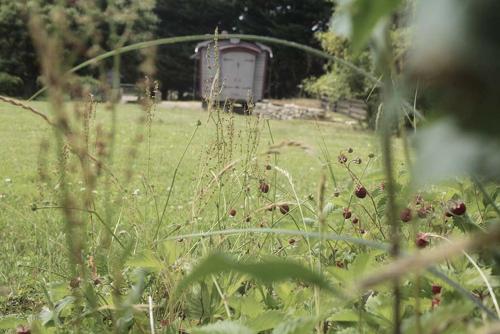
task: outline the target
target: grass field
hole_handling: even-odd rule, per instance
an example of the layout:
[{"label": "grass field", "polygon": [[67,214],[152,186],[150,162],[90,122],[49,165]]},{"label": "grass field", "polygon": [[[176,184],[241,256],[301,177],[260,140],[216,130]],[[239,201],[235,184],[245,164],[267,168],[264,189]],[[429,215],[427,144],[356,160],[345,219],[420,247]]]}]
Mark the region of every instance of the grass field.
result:
[{"label": "grass field", "polygon": [[[253,178],[250,182],[252,203],[241,198],[241,184],[225,184],[223,208],[208,206],[196,221],[192,221],[192,204],[196,191],[196,185],[204,155],[214,138],[214,126],[207,121],[207,113],[200,110],[177,110],[157,109],[151,129],[151,158],[148,173],[148,149],[146,141],[135,143],[134,134],[145,130],[137,121],[144,112],[136,105],[119,105],[117,109],[116,145],[112,170],[119,182],[124,179],[127,167],[132,167],[133,175],[129,182],[120,186],[112,185],[114,209],[111,225],[118,235],[125,235],[135,240],[134,253],[150,249],[157,220],[158,203],[162,206],[166,199],[175,168],[199,120],[201,124],[180,166],[165,216],[166,220],[159,231],[160,236],[206,231],[210,229],[271,226],[271,220],[278,220],[278,214],[257,213],[249,223],[241,212],[232,219],[225,214],[231,208],[248,212],[273,202],[273,197],[259,195],[257,178],[261,177],[269,180],[273,194],[276,189],[276,201],[296,202],[289,183],[285,175],[265,170],[267,164],[275,164],[290,174],[298,199],[314,209],[313,200],[308,204],[308,196],[316,197],[321,174],[330,175],[325,165],[325,156],[320,148],[327,147],[341,191],[352,184],[336,162],[338,153],[353,147],[352,157],[360,157],[365,160],[370,152],[377,154],[378,140],[372,133],[354,130],[344,124],[307,121],[270,121],[269,126],[263,121],[255,127],[261,135],[258,145]],[[1,312],[5,314],[39,312],[45,298],[41,285],[68,277],[63,217],[58,209],[31,210],[32,205],[42,206],[57,206],[58,200],[55,189],[58,185],[55,160],[55,148],[52,128],[34,114],[2,103],[0,109],[0,177],[0,228],[2,239],[0,246],[0,286],[3,292]],[[233,153],[230,160],[237,160],[245,155],[245,132],[254,118],[240,115],[225,116],[234,119]],[[107,183],[103,182],[94,190],[95,210],[103,215]],[[285,146],[277,156],[264,154],[272,144],[295,140],[308,149]],[[100,105],[95,122],[106,129],[110,128],[110,112]],[[99,248],[99,228],[93,225],[89,230],[90,250]],[[84,191],[81,180],[75,178],[68,191],[75,194]],[[41,182],[39,174],[40,165],[46,160],[48,179]],[[287,218],[272,226],[297,228],[291,219]],[[380,167],[376,157],[367,169],[367,173],[377,173]],[[46,102],[31,103],[39,111],[50,114]],[[335,190],[330,179],[326,189],[326,198],[331,199]],[[137,159],[130,159],[130,147],[139,147]],[[240,182],[241,175],[227,177],[224,182]],[[154,199],[145,187],[146,183],[155,189]],[[377,186],[375,178],[370,186]]]},{"label": "grass field", "polygon": [[[252,116],[187,109],[144,109],[137,105],[119,105],[113,110],[99,104],[94,114],[85,104],[66,103],[68,124],[61,123],[58,129],[70,128],[63,136],[36,114],[15,106],[0,103],[0,236],[0,331],[28,325],[38,333],[67,332],[76,329],[86,332],[148,332],[147,327],[156,328],[162,333],[287,333],[301,333],[344,330],[355,332],[387,329],[392,320],[392,292],[389,284],[366,292],[360,305],[355,297],[338,292],[351,284],[390,262],[386,247],[391,226],[386,215],[387,194],[377,135],[367,130],[357,130],[341,122],[291,121],[264,121]],[[469,181],[451,182],[416,190],[411,188],[401,140],[395,138],[396,201],[400,211],[402,249],[415,252],[430,245],[430,238],[451,238],[483,229],[494,209],[489,201],[480,201],[478,189]],[[498,306],[491,287],[498,283],[486,268],[484,274],[473,258],[461,258],[439,266],[440,273],[415,275],[401,283],[404,332],[412,332],[417,321],[427,328],[438,328],[442,322],[437,308],[462,320],[473,314],[466,326],[457,321],[448,327],[454,334],[477,327],[475,320]],[[29,105],[55,120],[46,102],[34,102]],[[484,295],[480,303],[468,291]],[[422,313],[421,321],[412,313]],[[489,188],[494,197],[499,192]],[[195,328],[213,323],[204,329]]]}]

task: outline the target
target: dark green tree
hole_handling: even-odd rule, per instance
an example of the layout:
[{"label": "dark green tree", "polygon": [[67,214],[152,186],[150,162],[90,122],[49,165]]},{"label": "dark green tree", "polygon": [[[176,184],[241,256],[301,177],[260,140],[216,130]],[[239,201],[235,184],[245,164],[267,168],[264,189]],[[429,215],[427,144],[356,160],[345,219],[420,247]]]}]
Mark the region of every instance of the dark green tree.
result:
[{"label": "dark green tree", "polygon": [[[240,33],[256,34],[281,38],[316,47],[320,47],[318,40],[314,37],[315,33],[326,29],[332,13],[332,2],[323,0],[245,0],[243,9],[237,26]],[[272,46],[274,55],[271,65],[270,82],[270,93],[272,97],[280,97],[295,96],[302,91],[299,86],[304,78],[322,73],[323,61],[297,50],[279,46]]]},{"label": "dark green tree", "polygon": [[[67,25],[62,33],[64,35],[65,47],[68,51],[67,65],[74,65],[100,53],[113,48],[122,42],[129,43],[143,41],[154,37],[156,18],[153,11],[154,0],[131,0],[121,1],[99,0],[88,1],[68,0],[62,2],[47,0],[39,0],[27,3],[20,1],[0,0],[0,42],[2,46],[0,50],[0,94],[19,96],[30,96],[41,84],[38,79],[40,75],[37,60],[29,30],[29,18],[34,15],[38,16],[47,30],[58,29],[54,21],[54,13],[58,11],[63,13]],[[122,57],[122,70],[124,81],[130,81],[135,82],[139,76],[139,69],[138,65],[141,61],[141,54],[127,54]],[[97,76],[97,71],[90,69],[80,74]]]},{"label": "dark green tree", "polygon": [[[169,0],[157,0],[156,13],[159,19],[157,35],[161,37],[196,34],[213,34],[216,28],[221,32],[253,34],[282,38],[318,47],[319,43],[314,37],[315,32],[325,29],[332,12],[332,5],[330,1],[324,0],[273,0],[269,1],[257,0],[187,0],[183,1]],[[271,66],[269,93],[274,97],[292,96],[298,94],[302,80],[309,75],[316,75],[322,72],[322,61],[310,57],[302,52],[271,45],[275,56]],[[163,90],[176,90],[181,93],[193,91],[194,77],[194,62],[190,57],[194,51],[193,45],[167,46],[159,50],[157,63],[158,69],[157,75],[162,85]]]},{"label": "dark green tree", "polygon": [[34,90],[36,86],[36,81],[38,69],[35,53],[31,42],[26,24],[26,17],[23,12],[21,5],[17,2],[9,0],[0,0],[0,94],[11,95],[24,95]]}]

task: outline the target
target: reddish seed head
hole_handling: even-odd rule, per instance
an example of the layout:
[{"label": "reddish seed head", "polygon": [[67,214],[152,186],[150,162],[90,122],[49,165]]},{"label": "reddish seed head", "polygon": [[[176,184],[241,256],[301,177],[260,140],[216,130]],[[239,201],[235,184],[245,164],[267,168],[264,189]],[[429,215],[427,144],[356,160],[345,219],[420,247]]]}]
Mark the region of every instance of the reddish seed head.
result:
[{"label": "reddish seed head", "polygon": [[266,182],[261,182],[259,186],[259,190],[263,193],[268,193],[269,191],[269,184],[265,183]]},{"label": "reddish seed head", "polygon": [[266,170],[271,170],[272,168],[272,166],[268,164],[267,166],[266,164]]},{"label": "reddish seed head", "polygon": [[406,208],[402,210],[400,214],[400,218],[403,222],[407,222],[411,221],[412,217],[412,210],[410,208]]},{"label": "reddish seed head", "polygon": [[417,235],[415,242],[417,247],[421,249],[422,249],[428,246],[429,244],[429,238],[427,234],[425,233],[419,232]]},{"label": "reddish seed head", "polygon": [[431,288],[432,289],[432,293],[435,295],[440,294],[442,289],[443,288],[439,285],[437,285],[433,284]]},{"label": "reddish seed head", "polygon": [[415,204],[419,205],[423,203],[423,199],[421,195],[416,195],[415,198]]},{"label": "reddish seed head", "polygon": [[384,191],[385,189],[385,184],[386,183],[382,182],[380,184],[380,190]]},{"label": "reddish seed head", "polygon": [[358,224],[359,223],[359,219],[356,217],[352,219],[352,223],[354,224]]},{"label": "reddish seed head", "polygon": [[345,264],[344,266],[344,262],[340,261],[336,261],[336,266],[339,268],[344,268]]},{"label": "reddish seed head", "polygon": [[29,334],[31,333],[30,328],[23,325],[21,325],[16,328],[16,334]]},{"label": "reddish seed head", "polygon": [[237,213],[235,209],[234,208],[229,211],[229,215],[232,217],[234,217],[236,214]]},{"label": "reddish seed head", "polygon": [[76,277],[72,279],[71,279],[70,283],[70,287],[73,288],[78,288],[80,285],[81,279],[80,277]]},{"label": "reddish seed head", "polygon": [[434,308],[438,306],[439,306],[441,300],[440,299],[436,297],[437,298],[433,298],[432,301],[432,308]]},{"label": "reddish seed head", "polygon": [[296,241],[296,240],[292,238],[288,240],[289,245],[294,245]]},{"label": "reddish seed head", "polygon": [[355,190],[355,195],[359,198],[365,198],[367,194],[367,191],[365,187],[361,186],[357,186]]},{"label": "reddish seed head", "polygon": [[422,219],[426,218],[430,210],[428,207],[422,207],[418,209],[417,212],[418,217]]},{"label": "reddish seed head", "polygon": [[288,213],[290,209],[288,205],[287,204],[283,204],[279,206],[280,212],[284,215]]},{"label": "reddish seed head", "polygon": [[451,213],[455,215],[462,215],[466,212],[466,208],[465,204],[461,201],[460,201],[452,204],[450,208]]},{"label": "reddish seed head", "polygon": [[366,232],[366,230],[365,229],[361,229],[360,232],[361,234],[365,234]]},{"label": "reddish seed head", "polygon": [[343,216],[346,220],[347,219],[351,218],[352,214],[352,213],[348,208],[344,208],[343,212]]},{"label": "reddish seed head", "polygon": [[347,162],[348,159],[347,158],[344,154],[340,154],[338,157],[338,159],[339,163],[343,164]]}]

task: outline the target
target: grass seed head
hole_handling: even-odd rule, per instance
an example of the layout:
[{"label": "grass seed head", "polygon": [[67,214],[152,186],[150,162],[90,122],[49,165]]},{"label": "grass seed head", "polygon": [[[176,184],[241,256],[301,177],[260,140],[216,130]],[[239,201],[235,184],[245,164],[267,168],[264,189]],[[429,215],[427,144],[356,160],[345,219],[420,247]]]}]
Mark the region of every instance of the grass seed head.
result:
[{"label": "grass seed head", "polygon": [[284,215],[288,213],[290,209],[288,204],[281,204],[279,207],[281,213]]},{"label": "grass seed head", "polygon": [[440,294],[442,289],[442,286],[434,284],[431,286],[432,294],[435,295]]},{"label": "grass seed head", "polygon": [[352,214],[352,212],[348,209],[350,208],[344,208],[343,211],[343,215],[344,219],[348,219],[351,218]]},{"label": "grass seed head", "polygon": [[367,194],[367,192],[366,188],[360,185],[358,185],[355,190],[355,196],[361,199],[365,198]]},{"label": "grass seed head", "polygon": [[421,249],[426,248],[429,244],[429,237],[427,233],[418,232],[415,242],[417,247]]},{"label": "grass seed head", "polygon": [[262,181],[259,186],[259,190],[263,193],[268,193],[270,187],[268,183]]},{"label": "grass seed head", "polygon": [[401,221],[406,222],[408,222],[412,220],[413,216],[412,211],[409,207],[405,208],[401,211],[400,216]]},{"label": "grass seed head", "polygon": [[455,215],[459,216],[465,214],[466,210],[466,206],[463,201],[459,201],[452,203],[452,205],[450,206],[450,210],[453,215]]}]

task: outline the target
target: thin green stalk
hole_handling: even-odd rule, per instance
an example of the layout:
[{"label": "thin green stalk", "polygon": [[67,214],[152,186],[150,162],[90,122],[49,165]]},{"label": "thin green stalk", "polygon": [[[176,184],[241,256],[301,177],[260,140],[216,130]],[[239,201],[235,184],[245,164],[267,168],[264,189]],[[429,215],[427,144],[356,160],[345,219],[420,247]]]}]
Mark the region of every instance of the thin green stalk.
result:
[{"label": "thin green stalk", "polygon": [[96,211],[88,209],[78,208],[70,208],[62,206],[45,206],[43,207],[37,207],[36,210],[51,209],[57,209],[70,210],[86,212],[92,215],[96,216],[96,217],[110,234],[112,235],[123,249],[125,249],[124,245],[121,241],[116,235],[113,231],[105,222],[102,218]]},{"label": "thin green stalk", "polygon": [[166,212],[173,189],[178,171],[187,151],[191,144],[200,125],[199,123],[198,123],[195,128],[177,164],[168,190],[167,198],[164,205],[161,216],[157,224],[157,227],[154,236],[153,240],[156,241],[159,231],[163,221],[164,216]]},{"label": "thin green stalk", "polygon": [[[249,228],[247,229],[229,229],[217,231],[211,231],[173,236],[163,239],[164,241],[171,240],[199,238],[204,238],[212,236],[231,235],[236,235],[253,233],[258,234],[271,234],[296,236],[296,235],[304,237],[327,240],[342,241],[368,247],[374,249],[378,249],[387,252],[391,252],[391,245],[387,243],[383,243],[365,239],[355,238],[348,236],[329,233],[325,233],[321,235],[317,232],[307,232],[294,230],[265,228]],[[476,297],[468,290],[439,270],[433,266],[429,266],[426,270],[449,285],[482,310],[492,319],[497,319],[496,314],[489,309]],[[400,254],[405,256],[408,254]]]},{"label": "thin green stalk", "polygon": [[476,183],[484,197],[487,201],[493,208],[499,217],[500,215],[500,209],[495,202],[491,197],[478,177],[474,176],[473,175],[473,179],[475,183]]}]

